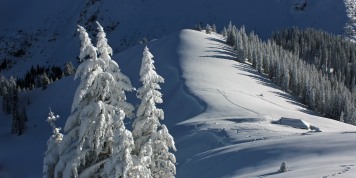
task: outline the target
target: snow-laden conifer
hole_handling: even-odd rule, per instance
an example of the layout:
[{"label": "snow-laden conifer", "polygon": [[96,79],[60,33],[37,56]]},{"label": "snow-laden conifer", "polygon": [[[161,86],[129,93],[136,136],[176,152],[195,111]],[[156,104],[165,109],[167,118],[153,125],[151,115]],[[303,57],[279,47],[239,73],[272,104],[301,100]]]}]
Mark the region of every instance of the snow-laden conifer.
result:
[{"label": "snow-laden conifer", "polygon": [[211,34],[212,30],[212,27],[208,24],[207,23],[205,30],[206,30],[206,34]]},{"label": "snow-laden conifer", "polygon": [[64,69],[64,75],[67,76],[71,75],[75,73],[75,68],[71,62],[72,61],[70,61],[66,63]]},{"label": "snow-laden conifer", "polygon": [[[147,47],[145,47],[142,60],[140,72],[140,81],[142,82],[143,86],[138,89],[137,97],[142,100],[138,108],[136,115],[136,118],[133,124],[133,135],[135,143],[135,148],[132,153],[139,158],[140,163],[144,165],[149,170],[143,170],[151,172],[152,177],[158,177],[166,175],[162,177],[173,177],[175,174],[175,159],[170,159],[175,156],[168,152],[170,147],[175,150],[173,138],[168,132],[167,128],[164,125],[162,129],[159,133],[158,129],[161,125],[159,120],[164,119],[164,114],[163,110],[156,107],[156,103],[163,103],[162,95],[159,91],[160,88],[159,83],[163,83],[164,79],[156,73],[153,59],[153,56]],[[172,156],[166,157],[158,156],[159,154],[169,154]],[[166,163],[168,162],[172,164],[166,164],[162,167],[161,163]],[[168,137],[172,139],[162,139]],[[164,153],[166,149],[167,153]],[[166,174],[162,174],[163,171]]]},{"label": "snow-laden conifer", "polygon": [[134,171],[135,167],[134,163],[132,159],[131,152],[134,147],[133,137],[130,131],[126,130],[123,121],[125,114],[121,109],[117,116],[120,118],[115,118],[113,123],[116,127],[113,133],[113,145],[110,151],[112,154],[104,165],[104,172],[103,177],[116,178],[137,177],[137,172]]},{"label": "snow-laden conifer", "polygon": [[61,128],[57,128],[55,125],[55,121],[60,117],[57,115],[53,115],[55,114],[51,111],[50,111],[48,116],[47,121],[51,126],[53,130],[53,133],[47,142],[47,148],[43,162],[43,177],[46,178],[52,178],[54,177],[55,167],[59,159],[59,145],[61,142],[63,138],[63,134],[60,133]]},{"label": "snow-laden conifer", "polygon": [[136,118],[133,124],[133,134],[135,142],[136,147],[135,152],[138,153],[140,148],[150,139],[153,132],[157,132],[157,129],[160,124],[159,120],[163,119],[164,115],[163,110],[156,107],[156,103],[163,103],[162,96],[159,90],[160,88],[159,83],[163,83],[164,79],[156,73],[154,65],[153,56],[147,47],[145,47],[142,60],[140,72],[140,80],[143,85],[137,91],[137,98],[141,99],[141,103],[137,109]]},{"label": "snow-laden conifer", "polygon": [[176,151],[175,143],[174,142],[173,138],[169,133],[167,127],[163,124],[158,132],[154,133],[152,137],[153,142],[152,145],[153,149],[152,158],[152,162],[150,166],[151,170],[152,177],[155,178],[163,178],[161,177],[169,178],[173,178],[176,173],[176,166],[175,168],[176,159],[174,154],[170,152],[170,148],[174,151]]},{"label": "snow-laden conifer", "polygon": [[131,91],[133,88],[130,79],[120,71],[119,65],[114,61],[111,58],[113,52],[111,47],[108,45],[106,35],[102,26],[97,21],[98,28],[97,41],[97,45],[96,45],[99,59],[102,59],[105,64],[105,67],[103,68],[104,72],[109,72],[118,83],[118,85],[123,92],[119,93],[118,99],[119,97],[120,99],[119,107],[124,111],[126,116],[131,117],[133,113],[134,107],[130,104],[126,102],[125,103],[126,97],[125,92],[127,91]]},{"label": "snow-laden conifer", "polygon": [[[104,60],[101,56],[97,58],[97,49],[92,44],[87,33],[83,27],[78,26],[81,41],[80,60],[82,61],[77,70],[75,77],[81,77],[81,82],[76,92],[72,107],[72,111],[65,125],[65,136],[60,146],[60,158],[55,170],[55,177],[128,177],[131,169],[132,161],[131,156],[126,153],[130,153],[134,145],[131,133],[125,127],[123,121],[125,114],[121,108],[126,99],[121,81],[116,76],[119,69],[117,64],[109,58]],[[107,64],[116,64],[112,68],[109,73]],[[99,47],[100,48],[109,48],[108,44],[107,46]]]}]

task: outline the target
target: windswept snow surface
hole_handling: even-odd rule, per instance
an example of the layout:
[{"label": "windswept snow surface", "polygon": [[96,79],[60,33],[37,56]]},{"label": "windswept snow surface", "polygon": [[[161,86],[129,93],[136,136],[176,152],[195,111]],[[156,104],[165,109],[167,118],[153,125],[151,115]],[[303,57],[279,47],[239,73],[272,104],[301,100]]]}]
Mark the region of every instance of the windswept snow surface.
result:
[{"label": "windswept snow surface", "polygon": [[[179,32],[149,43],[148,46],[154,57],[157,72],[165,79],[165,83],[161,85],[164,103],[157,106],[164,110],[165,116],[163,123],[168,125],[170,132],[175,138],[177,149],[177,177],[185,178],[250,177],[326,177],[330,176],[353,177],[356,173],[356,127],[321,117],[308,110],[293,97],[279,89],[267,78],[259,74],[247,64],[243,64],[235,61],[235,54],[229,46],[225,45],[221,36],[190,30],[184,30]],[[28,109],[29,120],[24,135],[18,137],[10,134],[10,117],[0,113],[0,177],[13,177],[17,178],[41,177],[43,155],[51,130],[49,124],[45,123],[49,105],[56,114],[62,116],[57,126],[63,126],[64,122],[68,116],[75,89],[78,85],[78,81],[74,82],[70,76],[50,85],[45,91],[38,89],[21,95],[21,99],[26,100],[30,98]],[[139,87],[139,70],[144,46],[140,45],[129,49],[113,57],[118,62],[123,73],[128,75],[134,87]],[[282,118],[288,118],[300,120],[311,125],[309,130],[280,125],[277,121]],[[282,162],[287,162],[289,172],[279,173],[278,169]],[[128,93],[128,100],[136,105],[138,102],[134,93]],[[124,120],[128,126],[132,124],[130,120]]]}]

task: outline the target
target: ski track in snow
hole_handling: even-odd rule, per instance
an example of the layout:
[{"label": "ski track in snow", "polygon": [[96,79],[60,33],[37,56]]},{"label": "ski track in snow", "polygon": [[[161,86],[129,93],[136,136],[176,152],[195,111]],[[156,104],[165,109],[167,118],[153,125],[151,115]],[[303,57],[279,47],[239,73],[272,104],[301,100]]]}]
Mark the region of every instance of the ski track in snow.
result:
[{"label": "ski track in snow", "polygon": [[339,166],[341,169],[339,172],[331,174],[324,176],[321,177],[323,178],[327,178],[331,177],[342,176],[342,174],[344,174],[350,171],[352,167],[356,166],[354,165],[349,165],[345,164],[347,165],[341,165]]},{"label": "ski track in snow", "polygon": [[230,100],[226,94],[225,93],[225,92],[218,89],[216,90],[230,103],[238,107],[251,112],[256,114],[257,116],[261,116],[261,114],[255,111],[239,105]]},{"label": "ski track in snow", "polygon": [[262,96],[256,95],[257,97],[264,101],[272,104],[281,108],[288,110],[292,110],[293,109],[288,108],[276,103],[276,102],[271,101],[266,99]]}]

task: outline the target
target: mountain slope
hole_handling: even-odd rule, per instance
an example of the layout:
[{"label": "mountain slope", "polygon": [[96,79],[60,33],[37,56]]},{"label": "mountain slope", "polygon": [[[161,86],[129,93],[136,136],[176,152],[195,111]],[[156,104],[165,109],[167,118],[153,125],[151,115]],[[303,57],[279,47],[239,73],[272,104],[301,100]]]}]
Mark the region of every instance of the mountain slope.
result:
[{"label": "mountain slope", "polygon": [[[2,25],[0,29],[0,62],[5,59],[15,60],[13,69],[9,71],[1,71],[3,74],[21,76],[33,65],[55,65],[60,66],[69,60],[75,62],[78,46],[78,40],[75,29],[78,23],[94,33],[96,19],[100,22],[108,33],[108,38],[112,39],[112,46],[115,52],[121,51],[135,45],[144,38],[150,40],[163,37],[184,28],[192,28],[197,24],[201,23],[203,27],[207,23],[215,23],[219,29],[228,24],[230,20],[240,26],[245,25],[248,31],[254,31],[262,37],[266,39],[275,31],[285,28],[295,26],[302,28],[312,27],[341,35],[345,32],[343,28],[348,19],[344,2],[332,0],[308,0],[305,10],[295,10],[305,0],[227,0],[223,1],[213,0],[185,0],[177,1],[157,0],[153,1],[145,0],[84,0],[78,1],[64,0],[60,2],[49,2],[45,0],[27,1],[13,0],[15,1],[0,1],[0,21]],[[13,55],[20,49],[24,49],[25,56],[17,57]]]},{"label": "mountain slope", "polygon": [[[150,42],[148,46],[155,57],[155,65],[158,73],[165,78],[165,84],[161,84],[164,104],[158,105],[165,111],[165,119],[163,123],[167,125],[175,139],[177,148],[177,177],[256,177],[260,176],[287,177],[318,177],[336,174],[345,177],[352,177],[356,172],[356,159],[350,155],[356,155],[356,127],[314,115],[290,95],[283,92],[269,80],[259,74],[248,65],[234,61],[234,54],[228,46],[224,44],[221,36],[214,34],[208,35],[203,32],[184,30],[161,39]],[[31,100],[28,109],[29,121],[24,135],[18,137],[10,134],[10,116],[6,116],[0,111],[0,141],[4,146],[0,146],[0,177],[41,177],[43,153],[46,148],[46,141],[50,135],[50,126],[45,122],[49,107],[57,114],[61,116],[58,126],[63,126],[66,119],[69,115],[71,104],[78,81],[73,81],[71,77],[67,77],[52,84],[45,90],[36,89],[22,94],[20,99],[24,101]],[[139,87],[139,70],[144,45],[140,45],[129,49],[115,56],[123,72],[129,76],[135,87]],[[293,124],[280,125],[280,118],[288,118],[306,122],[313,126],[309,130],[293,128]],[[290,172],[280,174],[276,172],[283,161],[288,163]],[[128,93],[128,100],[136,105],[138,102],[134,93]],[[125,120],[127,127],[131,125],[131,120]]]},{"label": "mountain slope", "polygon": [[[183,50],[181,64],[188,88],[207,104],[205,112],[193,118],[186,120],[178,125],[194,126],[193,132],[177,141],[178,149],[189,150],[188,153],[176,153],[183,156],[189,155],[186,160],[178,169],[178,174],[183,177],[258,177],[262,176],[285,177],[321,177],[346,172],[342,177],[353,177],[349,171],[355,164],[355,159],[349,156],[355,154],[354,149],[356,145],[350,140],[355,139],[355,133],[347,133],[346,130],[354,132],[355,128],[341,123],[316,116],[306,109],[291,96],[283,92],[272,84],[269,80],[259,74],[248,65],[239,63],[229,60],[232,56],[231,49],[222,43],[220,36],[206,35],[198,32],[184,31],[181,34]],[[318,129],[311,131],[282,126],[274,123],[280,118],[289,118],[302,119]],[[283,174],[276,172],[284,160],[290,165],[290,172]]]}]

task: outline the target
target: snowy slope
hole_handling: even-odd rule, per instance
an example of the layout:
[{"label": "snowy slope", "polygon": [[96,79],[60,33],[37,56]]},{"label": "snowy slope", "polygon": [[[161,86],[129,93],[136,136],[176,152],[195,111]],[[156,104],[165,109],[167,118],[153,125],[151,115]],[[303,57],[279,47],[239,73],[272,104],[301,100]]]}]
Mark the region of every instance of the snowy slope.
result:
[{"label": "snowy slope", "polygon": [[[54,2],[45,0],[28,1],[16,0],[9,1],[1,0],[0,5],[0,49],[4,47],[12,53],[21,46],[27,38],[31,41],[31,45],[26,44],[22,46],[27,54],[18,58],[1,51],[0,60],[9,59],[16,61],[15,67],[8,72],[2,71],[4,75],[16,75],[21,76],[33,65],[55,65],[60,66],[69,60],[76,62],[78,39],[76,35],[76,25],[80,24],[93,32],[96,19],[104,26],[108,33],[108,38],[112,39],[112,48],[117,52],[137,44],[145,37],[150,40],[160,38],[185,28],[192,28],[197,24],[202,23],[203,27],[207,23],[215,23],[219,29],[231,21],[240,26],[245,25],[248,31],[254,31],[264,38],[268,38],[272,32],[288,27],[297,26],[301,28],[312,27],[336,34],[343,34],[343,28],[348,19],[346,13],[345,5],[343,0],[308,0],[307,6],[302,12],[295,9],[296,5],[304,0],[196,0],[108,0],[83,0],[79,1],[63,0]],[[10,49],[6,48],[12,45],[16,46]]]},{"label": "snowy slope", "polygon": [[[232,60],[234,55],[229,47],[222,42],[222,36],[189,30],[184,30],[161,39],[150,42],[148,46],[155,57],[157,72],[165,78],[165,82],[162,86],[162,90],[164,103],[160,107],[165,111],[165,122],[175,139],[177,148],[177,177],[187,178],[206,177],[286,177],[316,177],[337,175],[344,177],[351,177],[356,174],[356,127],[314,115],[291,96],[282,91],[263,76],[259,75],[249,66]],[[58,125],[62,126],[68,116],[75,89],[78,85],[78,81],[73,82],[72,77],[67,77],[52,84],[45,90],[38,89],[21,95],[22,100],[31,99],[28,108],[29,121],[24,135],[19,137],[10,134],[10,117],[0,113],[0,177],[41,177],[43,152],[46,148],[46,141],[50,135],[50,126],[45,122],[49,107],[57,114],[62,116]],[[140,45],[129,49],[115,56],[123,72],[129,76],[134,86],[139,87],[139,70],[144,46]],[[294,128],[289,126],[276,124],[281,117],[296,119],[301,119],[314,127],[309,130]],[[280,174],[276,172],[283,161],[288,163],[290,172]],[[130,102],[137,103],[133,92],[128,97]],[[126,120],[127,126],[131,125],[130,120]],[[109,44],[113,41],[109,37]]]},{"label": "snowy slope", "polygon": [[[179,148],[188,152],[176,153],[185,159],[178,169],[178,174],[183,177],[256,177],[263,176],[284,177],[319,177],[342,173],[344,177],[352,177],[355,173],[349,172],[356,162],[355,156],[355,127],[343,124],[313,115],[289,95],[283,92],[272,84],[269,80],[260,75],[249,66],[229,60],[232,56],[230,49],[222,43],[218,36],[202,34],[198,32],[184,31],[181,34],[182,41],[181,46],[182,52],[181,64],[184,78],[189,89],[207,104],[206,109],[202,114],[182,122],[178,125],[193,126],[193,131],[187,136],[179,137],[177,143]],[[321,133],[272,124],[276,120],[282,117],[301,119],[320,129]],[[287,173],[278,175],[276,171],[283,161],[289,162],[291,171]]]}]

